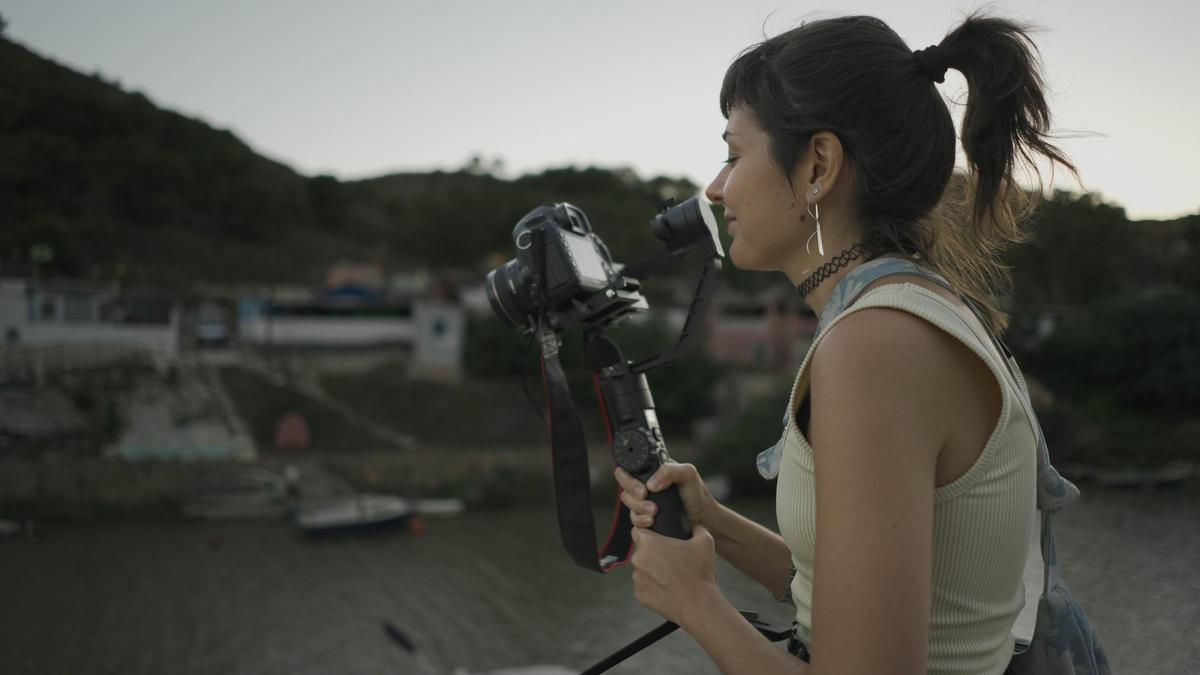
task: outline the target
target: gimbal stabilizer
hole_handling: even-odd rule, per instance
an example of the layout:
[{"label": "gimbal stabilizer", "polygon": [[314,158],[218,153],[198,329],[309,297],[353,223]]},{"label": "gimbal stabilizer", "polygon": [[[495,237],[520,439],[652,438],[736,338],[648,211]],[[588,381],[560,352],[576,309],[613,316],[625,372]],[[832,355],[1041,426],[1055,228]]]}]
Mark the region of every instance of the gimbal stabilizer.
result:
[{"label": "gimbal stabilizer", "polygon": [[[716,230],[716,222],[706,201],[697,196],[680,204],[669,202],[651,224],[655,234],[668,246],[665,252],[627,267],[615,262],[580,210],[568,204],[547,204],[531,212],[513,228],[518,256],[487,275],[488,299],[498,317],[507,324],[533,332],[540,345],[543,378],[548,407],[557,515],[564,546],[577,565],[599,572],[608,572],[627,563],[632,547],[628,508],[618,499],[606,544],[597,550],[585,434],[559,356],[561,331],[578,326],[583,329],[586,366],[592,373],[615,463],[643,482],[669,459],[646,376],[649,371],[670,364],[699,341],[699,329],[713,297],[723,252]],[[626,360],[617,344],[606,335],[607,327],[649,306],[640,293],[640,281],[674,264],[693,251],[700,252],[704,265],[677,345],[659,354],[636,362]],[[676,486],[650,495],[658,507],[652,531],[686,540],[692,531]],[[678,627],[668,621],[585,672],[599,674]],[[757,614],[742,612],[749,622],[774,641],[788,636],[757,621]]]}]

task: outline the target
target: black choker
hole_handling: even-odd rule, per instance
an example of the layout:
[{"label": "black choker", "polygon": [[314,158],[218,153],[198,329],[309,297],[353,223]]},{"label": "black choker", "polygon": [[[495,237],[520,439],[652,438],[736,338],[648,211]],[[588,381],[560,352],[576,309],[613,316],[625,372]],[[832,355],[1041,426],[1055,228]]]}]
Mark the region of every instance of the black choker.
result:
[{"label": "black choker", "polygon": [[886,251],[888,242],[876,239],[857,243],[838,254],[820,267],[801,283],[797,287],[797,291],[802,297],[806,297],[814,291],[822,282],[857,258],[869,256],[867,261]]}]

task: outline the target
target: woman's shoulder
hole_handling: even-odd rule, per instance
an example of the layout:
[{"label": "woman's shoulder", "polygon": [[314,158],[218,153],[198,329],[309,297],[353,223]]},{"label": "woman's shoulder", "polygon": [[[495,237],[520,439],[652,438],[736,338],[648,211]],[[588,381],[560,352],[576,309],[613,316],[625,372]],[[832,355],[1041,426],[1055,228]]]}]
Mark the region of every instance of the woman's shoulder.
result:
[{"label": "woman's shoulder", "polygon": [[[956,416],[946,414],[971,397],[963,395],[984,387],[994,387],[989,369],[961,336],[953,334],[928,319],[929,314],[922,315],[885,303],[854,308],[831,325],[812,355],[811,378],[813,395],[822,396],[822,390],[847,402],[858,401],[902,412],[918,424],[936,427],[945,426]],[[956,303],[962,302],[936,284],[920,279],[922,287]],[[888,404],[889,399],[904,399],[900,405]],[[932,306],[940,301],[930,300]]]},{"label": "woman's shoulder", "polygon": [[946,365],[958,341],[922,317],[900,308],[884,305],[857,308],[847,313],[830,326],[813,355],[813,374],[815,379],[822,370],[879,373],[910,371],[912,375],[938,372],[937,367]]}]

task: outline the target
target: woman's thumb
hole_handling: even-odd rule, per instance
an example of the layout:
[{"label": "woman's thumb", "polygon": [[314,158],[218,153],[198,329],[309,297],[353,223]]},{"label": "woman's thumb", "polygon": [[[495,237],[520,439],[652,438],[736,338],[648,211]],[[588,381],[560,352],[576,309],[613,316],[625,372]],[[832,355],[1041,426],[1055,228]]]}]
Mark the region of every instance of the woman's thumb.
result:
[{"label": "woman's thumb", "polygon": [[684,465],[675,463],[668,463],[661,466],[651,477],[646,484],[648,489],[652,491],[659,491],[676,483],[679,476],[679,471],[684,469]]}]

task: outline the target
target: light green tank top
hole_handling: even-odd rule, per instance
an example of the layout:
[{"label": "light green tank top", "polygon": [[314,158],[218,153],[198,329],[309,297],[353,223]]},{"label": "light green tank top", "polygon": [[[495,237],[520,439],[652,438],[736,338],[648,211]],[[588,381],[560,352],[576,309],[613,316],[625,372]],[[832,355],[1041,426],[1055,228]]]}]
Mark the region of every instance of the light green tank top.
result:
[{"label": "light green tank top", "polygon": [[787,410],[787,423],[777,451],[778,477],[776,505],[778,522],[797,572],[791,585],[799,639],[811,647],[812,593],[815,538],[815,499],[812,449],[796,422],[795,407],[809,389],[809,364],[815,351],[834,325],[851,314],[875,306],[907,311],[922,318],[964,343],[988,365],[1003,392],[1000,417],[979,458],[961,477],[934,491],[933,560],[928,673],[1003,673],[1014,652],[1013,626],[1026,601],[1023,573],[1036,524],[1037,441],[1017,390],[1006,376],[1005,364],[971,311],[913,283],[891,283],[874,288],[835,316],[823,316],[823,323],[797,375]]}]

